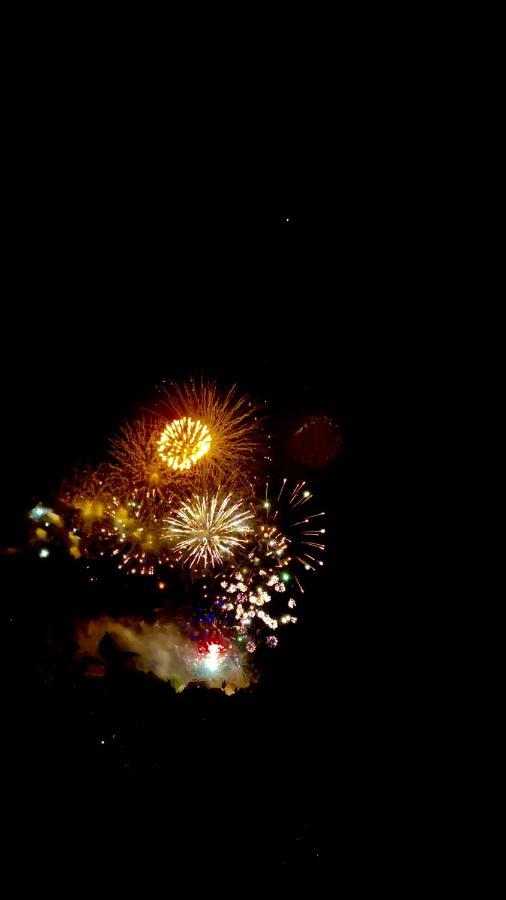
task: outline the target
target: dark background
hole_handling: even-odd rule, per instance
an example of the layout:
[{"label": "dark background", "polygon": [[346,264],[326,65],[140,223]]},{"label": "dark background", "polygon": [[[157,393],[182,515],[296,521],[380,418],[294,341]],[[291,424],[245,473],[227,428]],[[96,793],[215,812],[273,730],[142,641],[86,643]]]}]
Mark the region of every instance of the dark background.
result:
[{"label": "dark background", "polygon": [[195,688],[175,697],[170,687],[139,674],[117,673],[97,683],[77,679],[47,642],[47,634],[61,633],[76,607],[86,611],[89,600],[72,567],[3,556],[2,644],[7,691],[6,728],[10,775],[16,790],[12,818],[58,852],[64,844],[78,861],[84,850],[93,863],[118,840],[125,852],[163,854],[165,861],[200,860],[222,853],[243,865],[317,868],[336,858],[358,861],[365,838],[381,825],[384,808],[375,798],[386,789],[382,772],[389,742],[387,628],[377,605],[374,570],[363,535],[370,528],[366,499],[373,468],[363,453],[363,435],[378,377],[376,310],[371,298],[387,244],[370,238],[382,203],[352,145],[341,163],[341,180],[299,184],[297,166],[276,166],[267,184],[256,174],[223,184],[223,173],[208,167],[195,178],[155,165],[140,179],[119,151],[98,158],[81,146],[75,154],[68,149],[20,159],[4,252],[8,274],[3,382],[4,460],[2,546],[23,544],[25,511],[38,499],[49,499],[66,468],[103,457],[108,435],[149,396],[158,380],[204,374],[268,400],[273,433],[282,435],[290,422],[306,413],[330,414],[340,426],[343,444],[334,462],[310,480],[328,517],[327,565],[318,576],[308,579],[298,625],[284,632],[279,648],[267,659],[259,686],[233,697]]},{"label": "dark background", "polygon": [[[91,612],[92,599],[75,566],[0,554],[3,766],[2,806],[8,857],[11,842],[22,858],[16,871],[74,892],[89,875],[93,892],[102,886],[100,872],[174,893],[173,871],[180,863],[190,890],[242,889],[257,871],[327,868],[335,885],[351,895],[401,882],[403,897],[447,855],[452,799],[446,787],[462,751],[444,757],[444,728],[461,693],[460,667],[447,660],[448,686],[443,689],[435,658],[448,660],[463,599],[430,572],[440,508],[431,499],[426,517],[419,512],[430,481],[425,460],[441,451],[441,435],[428,394],[441,392],[433,345],[441,348],[453,385],[444,397],[445,419],[459,391],[461,371],[450,358],[456,343],[474,358],[473,342],[461,341],[454,286],[456,273],[469,270],[453,211],[468,225],[469,177],[461,174],[469,124],[449,141],[461,94],[467,107],[478,88],[462,89],[466,67],[452,64],[457,34],[428,13],[411,22],[395,13],[341,10],[337,26],[304,15],[300,36],[291,10],[278,31],[259,16],[260,36],[245,59],[241,33],[222,54],[208,34],[153,28],[127,37],[126,16],[111,23],[80,14],[75,25],[44,9],[5,29],[5,86],[2,113],[2,353],[2,505],[0,547],[24,547],[27,509],[38,499],[49,499],[68,466],[101,459],[107,436],[148,396],[157,380],[203,373],[269,400],[274,430],[304,411],[331,414],[342,428],[343,445],[334,463],[312,480],[329,518],[327,565],[307,586],[299,622],[266,660],[258,687],[233,697],[198,689],[175,696],[169,686],[124,671],[95,682],[78,679],[67,662],[63,637],[76,611]],[[409,417],[423,459],[414,465],[404,448]],[[467,802],[468,771],[457,786],[461,805]],[[440,77],[436,58],[440,53],[450,77]],[[234,861],[242,880],[230,881]]]}]

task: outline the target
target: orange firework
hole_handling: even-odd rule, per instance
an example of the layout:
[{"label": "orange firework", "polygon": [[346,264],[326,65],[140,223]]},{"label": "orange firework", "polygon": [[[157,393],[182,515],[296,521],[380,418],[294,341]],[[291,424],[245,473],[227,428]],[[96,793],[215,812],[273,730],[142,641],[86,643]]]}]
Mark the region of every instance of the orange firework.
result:
[{"label": "orange firework", "polygon": [[144,494],[159,492],[167,480],[167,469],[160,457],[158,450],[158,441],[161,427],[161,423],[141,419],[131,424],[126,424],[118,435],[112,440],[112,454],[116,465],[112,467],[110,476],[114,490],[120,490],[127,486],[130,491],[134,489]]},{"label": "orange firework", "polygon": [[158,456],[166,468],[182,476],[190,490],[212,491],[225,484],[229,486],[240,482],[243,487],[254,475],[259,463],[268,458],[258,417],[258,409],[247,396],[239,396],[234,386],[225,394],[221,395],[214,383],[202,381],[198,383],[192,380],[182,387],[174,386],[172,390],[167,390],[162,406],[165,423],[157,437]]},{"label": "orange firework", "polygon": [[195,420],[190,417],[184,417],[174,420],[166,425],[158,441],[158,451],[161,458],[168,466],[176,471],[183,471],[188,469],[210,450],[211,438],[208,427],[197,419]]}]

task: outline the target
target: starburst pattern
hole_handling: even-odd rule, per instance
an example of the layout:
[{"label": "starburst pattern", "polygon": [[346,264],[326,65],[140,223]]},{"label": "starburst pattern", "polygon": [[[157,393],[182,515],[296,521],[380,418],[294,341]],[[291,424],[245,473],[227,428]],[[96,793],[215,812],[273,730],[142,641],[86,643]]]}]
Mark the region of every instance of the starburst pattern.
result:
[{"label": "starburst pattern", "polygon": [[211,445],[211,437],[207,425],[189,417],[183,417],[166,425],[158,441],[158,454],[168,467],[176,471],[183,471],[191,468],[203,456],[208,453]]},{"label": "starburst pattern", "polygon": [[[240,482],[243,488],[256,474],[268,458],[268,450],[260,425],[258,407],[245,395],[239,396],[235,387],[230,388],[226,394],[222,394],[213,382],[191,380],[181,387],[164,388],[164,395],[156,414],[164,418],[165,423],[158,437],[160,451],[165,455],[167,449],[177,451],[169,454],[174,461],[169,464],[198,494],[213,493],[221,483],[233,488]],[[193,445],[197,451],[193,460],[188,450]],[[188,422],[197,423],[192,425],[188,430]]]},{"label": "starburst pattern", "polygon": [[174,550],[191,568],[196,567],[203,570],[220,565],[245,543],[251,527],[248,523],[253,515],[240,499],[234,502],[230,493],[223,498],[218,494],[211,496],[206,495],[200,496],[196,495],[189,501],[183,504],[176,514],[166,520],[168,527],[166,534],[169,541],[174,541]]}]

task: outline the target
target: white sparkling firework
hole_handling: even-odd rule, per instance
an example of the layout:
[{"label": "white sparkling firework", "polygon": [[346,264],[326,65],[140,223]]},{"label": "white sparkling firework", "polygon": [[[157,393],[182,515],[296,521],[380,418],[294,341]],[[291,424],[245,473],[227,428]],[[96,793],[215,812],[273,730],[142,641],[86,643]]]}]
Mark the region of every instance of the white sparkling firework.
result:
[{"label": "white sparkling firework", "polygon": [[272,501],[269,497],[269,483],[265,488],[265,498],[262,504],[265,516],[265,528],[271,528],[274,533],[278,528],[282,528],[284,543],[278,547],[279,537],[273,543],[274,550],[279,551],[278,556],[284,556],[287,549],[288,555],[281,564],[286,565],[293,560],[303,565],[305,570],[315,570],[317,565],[322,566],[323,562],[318,558],[325,548],[322,537],[325,533],[325,528],[319,528],[317,520],[324,516],[324,512],[314,513],[305,515],[301,508],[314,498],[305,481],[298,482],[292,490],[287,489],[287,479],[285,478],[277,495]]},{"label": "white sparkling firework", "polygon": [[[305,506],[313,497],[305,482],[299,482],[291,489],[287,489],[287,480],[284,479],[278,492],[270,499],[268,483],[258,509],[257,522],[252,540],[236,568],[229,573],[224,573],[220,581],[215,603],[226,614],[230,614],[235,620],[240,634],[258,634],[260,630],[266,629],[272,632],[280,626],[297,622],[297,617],[293,613],[297,604],[292,594],[295,586],[303,593],[302,585],[294,569],[297,563],[307,570],[324,564],[317,556],[325,549],[321,541],[326,529],[317,527],[317,520],[325,513],[307,514],[304,518],[299,508]],[[270,641],[269,646],[276,646],[277,641]]]},{"label": "white sparkling firework", "polygon": [[208,646],[207,652],[204,658],[204,666],[211,672],[215,672],[219,668],[221,660],[220,655],[222,652],[222,648],[220,644],[212,643]]},{"label": "white sparkling firework", "polygon": [[169,541],[175,541],[174,549],[189,566],[205,569],[221,565],[245,544],[252,527],[247,523],[254,515],[239,501],[233,502],[230,493],[222,499],[216,493],[213,497],[206,495],[201,496],[195,495],[192,500],[184,504],[173,517],[166,519],[167,527],[166,536]]}]

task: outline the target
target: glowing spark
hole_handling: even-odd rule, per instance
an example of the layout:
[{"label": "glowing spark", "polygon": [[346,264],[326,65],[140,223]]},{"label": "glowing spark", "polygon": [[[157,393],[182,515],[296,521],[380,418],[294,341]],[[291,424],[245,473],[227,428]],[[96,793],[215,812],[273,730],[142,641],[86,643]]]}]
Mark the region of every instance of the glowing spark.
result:
[{"label": "glowing spark", "polygon": [[[214,490],[211,485],[237,482],[244,486],[245,477],[258,467],[264,442],[260,423],[256,415],[257,407],[245,396],[238,396],[234,386],[225,395],[221,393],[213,382],[192,380],[181,387],[174,385],[165,391],[166,397],[160,402],[165,420],[163,435],[168,434],[167,445],[159,444],[157,452],[173,458],[177,465],[173,466],[172,471],[186,471],[188,476],[194,474],[198,481],[194,489],[201,492]],[[173,439],[170,433],[171,428],[178,433],[174,436],[182,442],[182,447],[172,447]],[[199,464],[196,468],[191,456],[196,441]],[[175,422],[185,423],[194,422],[188,439],[188,424],[175,428]],[[165,459],[167,472],[172,464]],[[155,415],[160,416],[161,409]]]},{"label": "glowing spark", "polygon": [[204,659],[204,664],[208,670],[212,672],[216,671],[219,667],[221,662],[220,658],[220,654],[223,652],[223,648],[219,644],[211,643],[208,647],[207,653]]},{"label": "glowing spark", "polygon": [[177,471],[187,470],[209,451],[211,444],[211,437],[208,427],[197,419],[186,417],[175,420],[166,425],[158,442],[158,451],[160,456],[169,467]]},{"label": "glowing spark", "polygon": [[49,556],[49,550],[46,548],[41,548],[39,552],[39,557],[41,558],[45,558]]},{"label": "glowing spark", "polygon": [[185,503],[174,516],[165,520],[169,526],[167,537],[176,539],[175,548],[183,557],[183,562],[190,562],[190,569],[195,565],[205,567],[223,564],[223,557],[229,557],[246,542],[244,537],[251,529],[247,522],[253,514],[244,509],[241,501],[231,502],[231,493],[221,500],[217,494],[211,497],[195,495],[190,502]]}]

